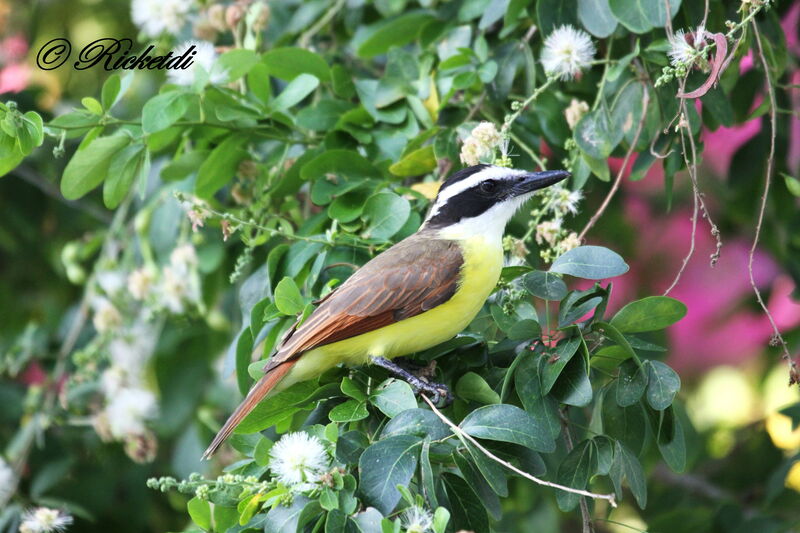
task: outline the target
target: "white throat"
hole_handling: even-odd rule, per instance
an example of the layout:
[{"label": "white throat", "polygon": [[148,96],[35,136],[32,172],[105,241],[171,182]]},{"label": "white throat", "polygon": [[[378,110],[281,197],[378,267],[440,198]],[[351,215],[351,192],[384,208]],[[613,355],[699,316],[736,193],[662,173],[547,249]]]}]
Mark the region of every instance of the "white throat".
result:
[{"label": "white throat", "polygon": [[439,230],[439,235],[443,238],[457,240],[463,240],[475,237],[481,236],[492,245],[501,245],[506,225],[522,205],[534,194],[530,193],[497,204],[478,216],[464,219],[456,223],[444,227]]}]

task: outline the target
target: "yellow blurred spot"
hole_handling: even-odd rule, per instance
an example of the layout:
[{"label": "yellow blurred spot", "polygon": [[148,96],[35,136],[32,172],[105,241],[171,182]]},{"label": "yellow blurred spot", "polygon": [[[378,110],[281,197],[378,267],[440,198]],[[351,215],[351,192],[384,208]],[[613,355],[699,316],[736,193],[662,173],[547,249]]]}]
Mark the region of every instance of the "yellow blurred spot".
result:
[{"label": "yellow blurred spot", "polygon": [[788,380],[787,367],[783,364],[778,364],[772,369],[763,383],[763,398],[765,413],[773,412],[800,401],[800,388],[796,387],[791,387],[787,385]]},{"label": "yellow blurred spot", "polygon": [[606,529],[612,533],[630,533],[636,531],[647,531],[647,525],[639,515],[635,508],[629,505],[622,503],[618,508],[613,510],[609,516],[609,521],[604,523]]},{"label": "yellow blurred spot", "polygon": [[717,429],[711,434],[707,443],[707,449],[710,456],[714,458],[722,458],[728,455],[735,445],[736,440],[733,431],[730,429]]},{"label": "yellow blurred spot", "polygon": [[[788,416],[775,412],[768,415],[766,419],[766,429],[776,447],[786,450],[793,450],[800,449],[800,427],[792,431],[792,425],[791,420]],[[800,473],[798,473],[798,480],[800,480]]]},{"label": "yellow blurred spot", "polygon": [[711,370],[702,381],[695,394],[689,398],[687,405],[689,414],[698,429],[702,430],[714,427],[739,427],[758,419],[758,409],[755,392],[745,373],[736,368],[722,366]]},{"label": "yellow blurred spot", "polygon": [[411,189],[421,194],[430,200],[433,200],[436,196],[441,185],[442,182],[436,181],[434,182],[423,182],[417,183],[411,186]]},{"label": "yellow blurred spot", "polygon": [[440,104],[437,88],[434,79],[431,75],[430,82],[430,93],[428,97],[423,101],[423,105],[429,113],[432,119],[435,123],[438,119],[438,112]]},{"label": "yellow blurred spot", "polygon": [[796,461],[790,468],[785,480],[785,486],[796,491],[796,492],[800,492],[800,461]]}]

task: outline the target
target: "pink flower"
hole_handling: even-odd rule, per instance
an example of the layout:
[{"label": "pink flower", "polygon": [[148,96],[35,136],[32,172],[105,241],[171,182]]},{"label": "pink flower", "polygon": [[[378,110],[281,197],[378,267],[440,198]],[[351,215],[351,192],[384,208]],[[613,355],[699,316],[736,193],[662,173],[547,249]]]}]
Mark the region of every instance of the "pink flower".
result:
[{"label": "pink flower", "polygon": [[20,92],[26,88],[30,74],[30,70],[25,64],[11,64],[0,70],[0,94],[9,92],[16,93]]}]

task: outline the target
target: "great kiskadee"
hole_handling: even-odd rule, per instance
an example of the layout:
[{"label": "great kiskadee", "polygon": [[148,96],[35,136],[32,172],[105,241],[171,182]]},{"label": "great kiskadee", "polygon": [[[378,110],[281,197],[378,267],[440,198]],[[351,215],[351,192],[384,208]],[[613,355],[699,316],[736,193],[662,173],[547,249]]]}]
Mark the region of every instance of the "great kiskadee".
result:
[{"label": "great kiskadee", "polygon": [[406,378],[415,389],[438,395],[445,387],[427,383],[403,371],[390,359],[426,349],[454,337],[472,321],[496,285],[503,265],[502,237],[507,223],[518,209],[535,191],[556,183],[570,176],[566,171],[529,172],[488,165],[477,165],[458,171],[444,181],[424,222],[418,231],[372,259],[323,299],[303,323],[291,330],[265,365],[265,373],[226,422],[204,454],[204,459],[212,455],[241,421],[267,396],[298,382],[312,379],[338,364],[351,365],[376,364]]}]

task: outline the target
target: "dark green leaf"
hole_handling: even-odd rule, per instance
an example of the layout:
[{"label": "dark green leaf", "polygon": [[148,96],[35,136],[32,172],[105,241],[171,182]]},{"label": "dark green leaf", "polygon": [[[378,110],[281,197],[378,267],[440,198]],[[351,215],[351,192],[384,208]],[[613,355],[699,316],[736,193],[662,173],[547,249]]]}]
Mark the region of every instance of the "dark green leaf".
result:
[{"label": "dark green leaf", "polygon": [[567,288],[561,277],[549,272],[535,270],[527,274],[523,278],[523,283],[527,291],[535,296],[546,300],[559,301],[565,297],[567,293]]},{"label": "dark green leaf", "polygon": [[[576,445],[564,459],[559,466],[556,478],[557,483],[576,489],[585,489],[591,476],[597,468],[597,459],[594,453],[595,448],[591,440],[586,440]],[[581,496],[574,493],[556,490],[556,499],[559,509],[566,511],[572,510],[578,503]]]},{"label": "dark green leaf", "polygon": [[370,402],[374,405],[389,418],[393,418],[404,411],[418,407],[414,393],[409,384],[404,381],[390,378],[381,384],[370,398]]},{"label": "dark green leaf", "polygon": [[218,190],[232,180],[242,159],[248,156],[244,148],[247,138],[241,134],[235,134],[228,137],[212,150],[209,156],[202,164],[199,169],[195,186],[195,193],[202,198],[209,198]]},{"label": "dark green leaf", "polygon": [[580,246],[561,255],[552,264],[550,272],[565,274],[586,279],[604,279],[621,275],[628,271],[629,267],[618,254],[606,248],[598,246]]},{"label": "dark green leaf", "polygon": [[431,15],[423,12],[410,12],[391,19],[382,21],[367,29],[368,37],[357,47],[357,54],[363,58],[370,58],[388,52],[392,47],[405,45],[415,40],[420,29],[424,24],[432,19]]},{"label": "dark green leaf", "polygon": [[625,445],[618,441],[615,443],[614,462],[610,471],[610,476],[614,485],[618,498],[622,497],[622,483],[623,479],[627,479],[628,484],[640,508],[645,508],[647,501],[647,488],[642,467],[635,454],[630,451]]},{"label": "dark green leaf", "polygon": [[451,473],[443,473],[442,478],[445,486],[453,523],[455,530],[464,530],[478,532],[489,532],[489,523],[487,514],[480,500],[466,482],[460,477]]},{"label": "dark green leaf", "polygon": [[548,453],[554,451],[556,445],[551,438],[548,430],[541,421],[537,420],[521,409],[511,405],[500,404],[481,407],[470,413],[460,424],[461,429],[466,433],[474,437],[507,442],[521,445],[534,450]]},{"label": "dark green leaf", "polygon": [[473,372],[469,372],[460,377],[456,385],[456,394],[461,398],[468,401],[475,401],[482,404],[496,404],[500,403],[500,397],[481,376]]},{"label": "dark green leaf", "polygon": [[61,191],[66,199],[73,200],[82,197],[97,186],[107,177],[110,164],[114,156],[131,142],[131,138],[123,134],[119,134],[106,137],[97,137],[86,145],[79,148],[67,165],[64,171],[61,183]]},{"label": "dark green leaf", "polygon": [[374,506],[384,515],[391,514],[401,497],[396,485],[407,485],[410,481],[416,468],[417,458],[421,444],[421,438],[410,435],[396,435],[379,441],[373,444],[362,453],[359,460],[360,480],[359,489],[366,504]]},{"label": "dark green leaf", "polygon": [[440,440],[449,436],[453,433],[432,411],[425,409],[415,408],[402,411],[388,422],[381,434],[382,439],[398,435],[413,435],[422,438],[428,436],[432,440]]},{"label": "dark green leaf", "polygon": [[609,6],[609,0],[578,0],[578,16],[581,23],[587,31],[596,37],[605,38],[611,35],[616,28],[617,22],[612,13]]},{"label": "dark green leaf", "polygon": [[620,364],[619,379],[616,389],[616,400],[618,405],[622,407],[628,407],[633,405],[639,401],[644,392],[648,382],[648,374],[647,365],[639,366],[633,359],[629,359]]},{"label": "dark green leaf", "polygon": [[391,192],[379,192],[368,199],[365,205],[362,217],[368,225],[363,236],[373,239],[388,239],[400,230],[408,219],[411,211],[408,200]]},{"label": "dark green leaf", "polygon": [[634,333],[659,330],[667,327],[676,322],[685,316],[687,309],[683,303],[675,299],[664,296],[651,296],[626,304],[612,319],[610,323],[623,333]]},{"label": "dark green leaf", "polygon": [[361,420],[368,417],[369,415],[365,402],[352,399],[350,399],[333,408],[328,414],[329,418],[332,422],[343,423]]},{"label": "dark green leaf", "polygon": [[678,374],[666,364],[655,360],[649,362],[648,368],[649,382],[647,388],[647,399],[650,406],[657,410],[664,410],[672,404],[675,396],[680,388],[681,383]]}]

